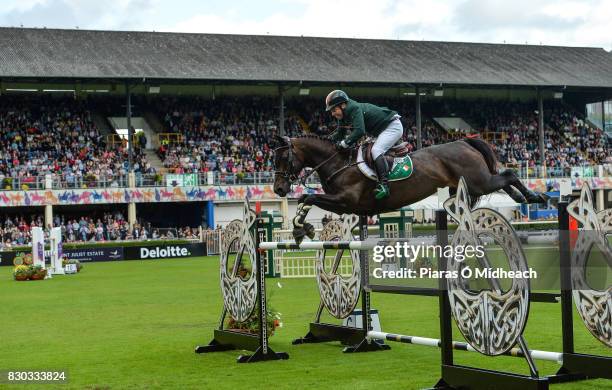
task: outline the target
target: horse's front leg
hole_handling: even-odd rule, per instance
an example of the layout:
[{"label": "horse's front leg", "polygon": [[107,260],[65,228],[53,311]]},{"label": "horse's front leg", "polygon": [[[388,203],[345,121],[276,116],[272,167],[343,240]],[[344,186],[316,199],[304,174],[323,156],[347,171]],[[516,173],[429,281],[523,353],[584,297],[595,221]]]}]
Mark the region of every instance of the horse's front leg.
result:
[{"label": "horse's front leg", "polygon": [[314,239],[315,235],[315,231],[314,226],[309,223],[305,222],[306,217],[310,209],[315,205],[325,210],[340,213],[346,212],[346,204],[338,196],[323,194],[318,195],[309,195],[301,197],[298,201],[298,206],[296,215],[293,220],[293,224],[294,228],[292,234],[297,244],[301,243],[304,237],[307,236],[311,239]]},{"label": "horse's front leg", "polygon": [[306,204],[306,200],[309,197],[303,197],[298,200],[298,205],[296,215],[293,220],[293,230],[292,234],[297,244],[300,244],[303,240],[306,235],[312,240],[315,236],[315,231],[314,227],[309,223],[305,222],[305,220],[309,211],[312,207],[311,203]]}]

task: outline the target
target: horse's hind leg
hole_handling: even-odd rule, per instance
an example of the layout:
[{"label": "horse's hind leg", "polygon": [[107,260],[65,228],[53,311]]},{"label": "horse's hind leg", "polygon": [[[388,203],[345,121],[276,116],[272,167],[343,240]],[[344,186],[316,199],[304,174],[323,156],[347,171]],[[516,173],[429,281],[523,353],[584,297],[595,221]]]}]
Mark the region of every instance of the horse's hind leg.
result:
[{"label": "horse's hind leg", "polygon": [[535,203],[546,204],[550,197],[544,194],[533,191],[527,188],[520,180],[513,171],[507,170],[499,174],[506,176],[510,180],[509,184],[521,193],[526,199],[526,203]]},{"label": "horse's hind leg", "polygon": [[470,195],[474,197],[478,197],[490,194],[499,190],[504,189],[512,182],[512,179],[503,174],[489,174],[488,172],[485,174],[477,175],[473,175],[466,177],[466,183],[469,189]]},{"label": "horse's hind leg", "polygon": [[513,171],[507,170],[499,174],[491,176],[491,179],[488,181],[483,189],[483,194],[487,194],[502,189],[514,200],[518,203],[537,203],[546,204],[549,198],[549,197],[541,193],[538,193],[528,189],[520,180]]},{"label": "horse's hind leg", "polygon": [[532,203],[541,201],[539,195],[527,189],[520,181],[512,171],[507,170],[499,174],[492,175],[486,180],[480,180],[476,183],[468,183],[471,196],[482,196],[501,190],[507,193],[512,199],[518,203]]},{"label": "horse's hind leg", "polygon": [[506,185],[508,186],[503,187],[504,192],[506,192],[515,202],[520,203],[525,203],[527,202],[526,198],[522,195],[522,193],[512,186],[510,185]]}]

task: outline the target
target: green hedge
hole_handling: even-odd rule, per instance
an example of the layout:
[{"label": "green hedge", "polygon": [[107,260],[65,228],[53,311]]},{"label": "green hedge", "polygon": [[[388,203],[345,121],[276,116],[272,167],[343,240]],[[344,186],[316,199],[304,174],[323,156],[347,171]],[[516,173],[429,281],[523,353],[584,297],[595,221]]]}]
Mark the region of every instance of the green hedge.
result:
[{"label": "green hedge", "polygon": [[514,224],[512,225],[515,230],[528,230],[532,231],[537,230],[558,230],[559,226],[558,222],[553,222],[555,223],[540,223],[524,224],[518,225]]},{"label": "green hedge", "polygon": [[[119,242],[115,241],[97,242],[63,243],[62,248],[67,249],[76,249],[85,247],[88,248],[115,247],[123,247],[144,246],[167,245],[186,244],[192,242],[184,239],[175,239],[173,240],[158,240],[136,241],[123,241]],[[11,251],[27,251],[31,250],[31,246],[18,246],[11,248]]]},{"label": "green hedge", "polygon": [[[518,231],[519,230],[558,230],[558,223],[556,222],[552,223],[541,223],[519,224],[511,224],[514,229]],[[435,224],[413,224],[412,231],[430,231],[435,230]],[[453,231],[457,229],[457,224],[453,223],[448,223],[448,231]]]},{"label": "green hedge", "polygon": [[[528,230],[532,231],[539,230],[558,230],[558,222],[548,223],[542,223],[520,224],[512,224],[512,227],[517,231],[521,231]],[[435,231],[435,224],[413,224],[412,227],[413,232],[420,232]],[[448,231],[453,231],[457,229],[457,224],[453,223],[448,223]]]}]

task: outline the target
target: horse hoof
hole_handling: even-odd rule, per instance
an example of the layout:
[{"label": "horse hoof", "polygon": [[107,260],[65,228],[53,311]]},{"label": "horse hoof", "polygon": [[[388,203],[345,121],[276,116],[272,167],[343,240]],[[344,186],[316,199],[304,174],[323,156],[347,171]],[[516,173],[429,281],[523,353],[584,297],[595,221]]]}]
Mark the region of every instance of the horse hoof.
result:
[{"label": "horse hoof", "polygon": [[303,228],[294,228],[292,234],[297,245],[300,245],[306,235],[306,230]]},{"label": "horse hoof", "polygon": [[550,205],[555,208],[558,208],[559,202],[560,199],[557,197],[551,197],[550,200]]},{"label": "horse hoof", "polygon": [[544,204],[548,204],[546,203],[552,198],[544,193],[539,193],[539,198],[540,202],[538,203]]},{"label": "horse hoof", "polygon": [[315,238],[315,233],[316,235],[315,229],[313,225],[308,223],[304,223],[304,227],[305,233],[311,240]]},{"label": "horse hoof", "polygon": [[547,203],[550,198],[549,196],[543,193],[536,192],[530,191],[527,196],[527,200],[529,204],[547,204]]}]

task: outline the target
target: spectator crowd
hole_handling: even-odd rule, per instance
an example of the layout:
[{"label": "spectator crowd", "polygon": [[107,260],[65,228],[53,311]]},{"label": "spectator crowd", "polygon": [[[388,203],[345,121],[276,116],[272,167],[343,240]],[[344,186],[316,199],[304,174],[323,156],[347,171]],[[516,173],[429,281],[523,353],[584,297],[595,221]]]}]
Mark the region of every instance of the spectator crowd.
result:
[{"label": "spectator crowd", "polygon": [[[95,124],[96,110],[102,103],[65,98],[1,96],[0,101],[0,181],[3,189],[18,189],[47,175],[62,182],[64,187],[81,188],[91,182],[106,181],[110,187],[125,185],[128,168],[126,143],[107,143],[105,135]],[[280,133],[278,98],[252,97],[207,99],[195,97],[161,97],[148,103],[161,124],[161,131],[179,136],[162,140],[156,147],[164,168],[168,173],[213,173],[243,175],[262,171],[272,178],[273,162],[273,138]],[[534,167],[539,164],[538,117],[534,103],[506,102],[484,100],[424,99],[422,106],[422,139],[424,147],[464,137],[465,133],[443,128],[433,119],[442,116],[460,117],[473,126],[472,133],[479,133],[493,144],[502,164]],[[564,171],[575,166],[610,162],[609,144],[602,131],[591,126],[580,113],[561,102],[547,101],[545,108],[545,140],[547,167]],[[308,98],[286,99],[284,133],[291,137],[310,132],[326,136],[335,130],[335,125],[323,108],[320,99]],[[412,99],[370,98],[357,99],[393,108],[400,113],[405,130],[404,139],[412,150],[416,150],[416,129],[414,103]],[[134,169],[137,175],[157,173],[145,156],[144,143],[136,142],[134,150]],[[19,182],[19,188],[12,185],[12,181]]]},{"label": "spectator crowd", "polygon": [[[533,104],[523,103],[508,103],[472,102],[469,106],[463,107],[468,118],[473,118],[473,122],[479,126],[480,132],[494,136],[490,141],[495,147],[499,160],[503,163],[514,166],[525,166],[534,167],[540,163],[538,119],[538,112],[533,109]],[[575,166],[609,163],[610,153],[605,134],[599,129],[589,126],[583,117],[568,107],[559,103],[549,102],[544,112],[544,119],[546,124],[544,133],[546,156],[546,167],[551,170],[566,171]]]},{"label": "spectator crowd", "polygon": [[[74,217],[55,215],[53,225],[61,228],[63,242],[93,242],[139,240],[162,239],[199,239],[199,229],[186,226],[175,228],[160,228],[152,227],[150,223],[143,221],[134,224],[132,229],[120,211],[112,213],[104,213],[99,217]],[[1,248],[9,248],[13,246],[31,245],[31,228],[36,227],[43,227],[47,237],[50,229],[44,226],[44,220],[42,215],[17,216],[6,216],[0,223]]]},{"label": "spectator crowd", "polygon": [[[70,98],[46,98],[28,99],[16,97],[1,97],[0,102],[0,183],[3,189],[14,189],[12,182],[19,182],[23,189],[27,189],[29,184],[35,183],[37,179],[50,174],[52,179],[59,180],[68,188],[79,188],[87,184],[103,180],[108,182],[110,186],[118,186],[121,180],[125,181],[128,169],[127,147],[123,144],[109,146],[94,123],[93,114],[85,102],[80,102]],[[135,172],[152,173],[152,169],[138,145],[135,146],[134,167]]]},{"label": "spectator crowd", "polygon": [[[237,174],[257,172],[269,172],[273,171],[272,158],[272,138],[279,133],[279,123],[277,110],[272,100],[263,98],[259,99],[250,98],[220,99],[213,102],[196,98],[180,99],[174,98],[159,102],[158,110],[167,131],[182,135],[183,142],[159,145],[158,154],[167,169],[175,173],[203,173],[211,171]],[[284,121],[285,134],[292,136],[304,133],[304,128],[297,116],[289,114]]]},{"label": "spectator crowd", "polygon": [[[217,171],[223,173],[234,173],[264,171],[272,170],[271,140],[279,131],[277,102],[267,99],[219,99],[215,101],[195,99],[167,99],[160,107],[166,130],[184,135],[183,142],[160,148],[159,153],[168,169],[179,173]],[[451,141],[468,135],[479,133],[493,145],[498,155],[500,163],[512,166],[522,165],[532,167],[539,165],[539,146],[538,115],[533,103],[500,102],[485,100],[460,101],[452,100],[430,100],[423,103],[422,142],[424,147]],[[547,152],[547,168],[568,170],[572,166],[609,163],[609,146],[602,131],[589,125],[582,116],[570,107],[561,103],[548,102],[545,111],[545,145]],[[312,99],[301,99],[288,102],[285,124],[286,134],[293,136],[309,132],[327,136],[335,130],[335,124],[321,106],[321,101]],[[408,141],[410,150],[416,150],[416,126],[414,104],[410,99],[361,99],[399,111],[404,128],[404,141]],[[467,132],[456,129],[444,129],[435,123],[433,118],[446,116],[462,118],[472,125],[472,130]]]}]

